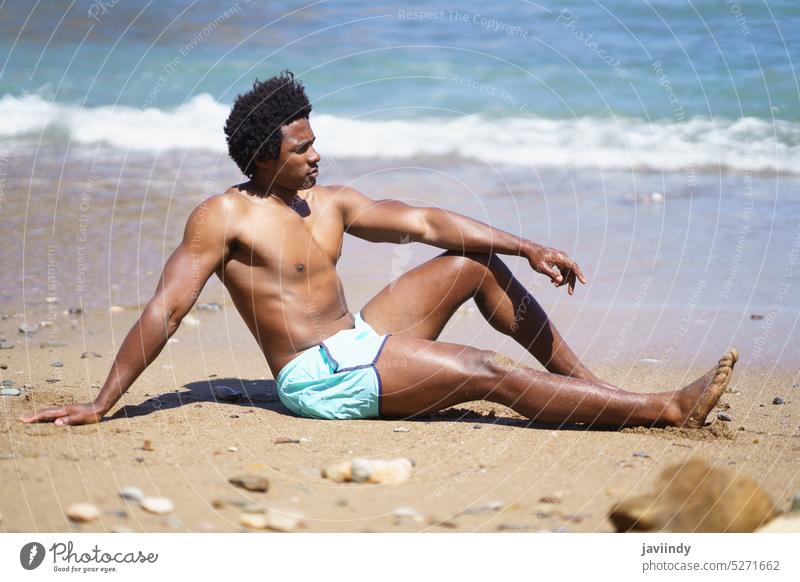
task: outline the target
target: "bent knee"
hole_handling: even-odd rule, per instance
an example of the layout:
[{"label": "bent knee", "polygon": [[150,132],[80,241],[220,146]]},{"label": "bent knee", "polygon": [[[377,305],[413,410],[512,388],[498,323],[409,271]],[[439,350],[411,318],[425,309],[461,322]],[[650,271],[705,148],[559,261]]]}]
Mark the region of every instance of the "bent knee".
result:
[{"label": "bent knee", "polygon": [[505,264],[499,256],[492,252],[487,253],[475,252],[466,252],[449,250],[439,255],[438,258],[446,258],[450,263],[456,272],[470,272],[482,274],[488,269],[505,268]]}]

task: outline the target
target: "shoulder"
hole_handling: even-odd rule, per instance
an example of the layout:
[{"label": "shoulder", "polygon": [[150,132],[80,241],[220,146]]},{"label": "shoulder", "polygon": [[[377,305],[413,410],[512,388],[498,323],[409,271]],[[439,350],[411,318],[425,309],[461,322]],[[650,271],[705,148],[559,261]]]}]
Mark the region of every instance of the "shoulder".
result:
[{"label": "shoulder", "polygon": [[241,203],[229,190],[222,194],[213,196],[203,201],[193,209],[187,220],[186,229],[198,235],[213,236],[217,238],[221,236],[227,239],[233,238],[236,231],[237,219],[241,211]]},{"label": "shoulder", "polygon": [[336,203],[339,207],[344,208],[351,207],[355,205],[362,207],[373,203],[374,201],[370,199],[358,190],[352,187],[345,185],[329,185],[327,186],[317,187],[320,191],[321,196],[328,198],[331,202]]}]

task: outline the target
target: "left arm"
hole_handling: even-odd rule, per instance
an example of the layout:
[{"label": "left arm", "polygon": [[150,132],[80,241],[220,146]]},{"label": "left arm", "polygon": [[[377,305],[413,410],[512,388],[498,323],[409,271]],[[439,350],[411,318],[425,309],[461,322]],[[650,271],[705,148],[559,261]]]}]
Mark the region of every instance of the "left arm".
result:
[{"label": "left arm", "polygon": [[459,214],[442,209],[413,207],[397,200],[385,200],[373,201],[352,188],[342,187],[336,195],[341,201],[346,232],[372,242],[393,242],[402,244],[410,242],[421,242],[444,249],[465,252],[508,254],[527,258],[533,269],[548,276],[556,286],[568,285],[569,294],[573,293],[576,279],[585,284],[586,280],[578,265],[561,251],[543,246]]}]

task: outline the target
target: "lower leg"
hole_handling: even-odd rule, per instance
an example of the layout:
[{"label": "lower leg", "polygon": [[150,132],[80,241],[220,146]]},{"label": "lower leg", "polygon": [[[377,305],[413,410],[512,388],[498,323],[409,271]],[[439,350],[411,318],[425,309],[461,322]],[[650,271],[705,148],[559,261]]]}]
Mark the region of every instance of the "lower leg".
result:
[{"label": "lower leg", "polygon": [[474,297],[479,309],[490,325],[502,333],[511,337],[530,352],[550,372],[561,375],[590,381],[612,389],[617,387],[603,381],[588,369],[578,358],[565,341],[537,301],[513,275],[504,263],[494,255],[491,255],[487,264],[488,272],[477,289]]},{"label": "lower leg", "polygon": [[535,421],[550,423],[586,423],[592,426],[622,427],[627,426],[675,426],[700,427],[728,385],[738,354],[733,350],[724,355],[715,367],[703,376],[680,390],[650,394],[642,394],[613,389],[585,380],[547,374],[524,368],[499,366],[491,371],[492,379],[485,399],[509,406],[517,412]]}]

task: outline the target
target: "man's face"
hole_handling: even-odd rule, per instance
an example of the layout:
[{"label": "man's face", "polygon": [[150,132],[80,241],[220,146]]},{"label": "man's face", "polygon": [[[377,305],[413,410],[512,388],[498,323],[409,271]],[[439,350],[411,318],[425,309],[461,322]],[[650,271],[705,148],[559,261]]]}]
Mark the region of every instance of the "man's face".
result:
[{"label": "man's face", "polygon": [[274,182],[280,186],[292,190],[309,189],[315,185],[318,172],[317,168],[320,157],[313,146],[315,138],[310,126],[308,119],[302,118],[281,127],[282,134],[281,151],[278,159],[270,162],[272,168],[275,172]]}]

